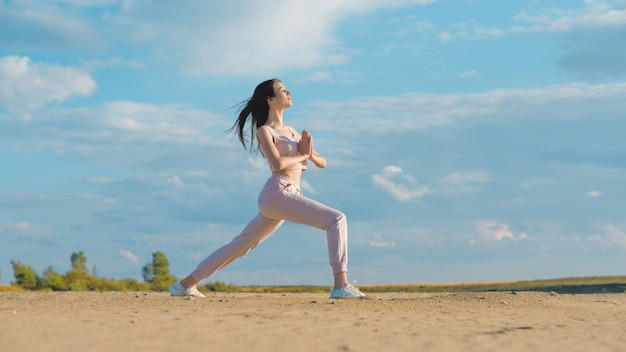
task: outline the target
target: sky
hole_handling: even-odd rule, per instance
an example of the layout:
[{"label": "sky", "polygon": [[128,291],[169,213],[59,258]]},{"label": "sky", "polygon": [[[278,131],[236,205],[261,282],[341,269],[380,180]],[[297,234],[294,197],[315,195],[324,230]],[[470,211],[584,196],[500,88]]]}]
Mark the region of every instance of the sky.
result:
[{"label": "sky", "polygon": [[[50,266],[62,274],[70,269],[70,255],[81,250],[99,277],[141,279],[141,270],[156,250],[166,253],[173,275],[187,276],[201,260],[232,239],[257,213],[257,195],[271,172],[262,156],[245,150],[228,130],[236,120],[237,104],[249,97],[258,83],[276,76],[292,93],[294,106],[284,112],[285,124],[312,131],[317,151],[329,161],[326,169],[307,169],[301,186],[305,194],[345,213],[349,224],[349,280],[362,284],[388,284],[520,280],[626,274],[626,186],[626,0],[377,0],[259,1],[169,0],[0,0],[0,284],[14,281],[11,260],[19,260],[41,273]],[[207,280],[243,285],[332,285],[324,231],[288,223],[250,253]]]}]

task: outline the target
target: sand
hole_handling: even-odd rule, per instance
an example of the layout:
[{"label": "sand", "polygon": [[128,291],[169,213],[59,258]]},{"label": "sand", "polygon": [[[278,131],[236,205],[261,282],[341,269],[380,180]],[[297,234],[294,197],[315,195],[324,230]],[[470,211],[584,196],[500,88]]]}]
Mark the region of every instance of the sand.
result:
[{"label": "sand", "polygon": [[166,293],[140,292],[0,292],[0,350],[7,351],[210,351],[547,351],[626,351],[626,294],[562,295],[542,292],[436,293],[396,293],[372,294],[368,300],[329,300],[327,294],[281,294],[219,293],[191,300],[170,296]]}]

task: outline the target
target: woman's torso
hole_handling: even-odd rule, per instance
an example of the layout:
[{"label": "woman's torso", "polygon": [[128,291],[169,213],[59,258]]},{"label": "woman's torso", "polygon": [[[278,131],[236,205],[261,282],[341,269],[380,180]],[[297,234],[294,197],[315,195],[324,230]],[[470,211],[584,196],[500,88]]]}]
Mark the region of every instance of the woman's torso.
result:
[{"label": "woman's torso", "polygon": [[[299,154],[298,147],[300,136],[292,127],[287,126],[277,127],[272,127],[266,124],[273,136],[274,143],[281,157],[282,156],[294,156]],[[275,174],[280,174],[288,177],[295,181],[299,185],[302,173],[307,168],[306,161],[301,163],[298,163],[287,169],[279,170],[275,169],[270,165],[271,172]]]}]

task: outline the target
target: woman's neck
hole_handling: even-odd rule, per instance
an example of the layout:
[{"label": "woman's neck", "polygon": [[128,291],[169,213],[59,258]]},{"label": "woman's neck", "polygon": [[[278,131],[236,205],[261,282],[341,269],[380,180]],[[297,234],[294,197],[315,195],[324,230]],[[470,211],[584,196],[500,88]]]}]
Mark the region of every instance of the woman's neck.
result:
[{"label": "woman's neck", "polygon": [[268,119],[266,123],[267,125],[274,126],[283,126],[283,110],[270,109],[268,113]]}]

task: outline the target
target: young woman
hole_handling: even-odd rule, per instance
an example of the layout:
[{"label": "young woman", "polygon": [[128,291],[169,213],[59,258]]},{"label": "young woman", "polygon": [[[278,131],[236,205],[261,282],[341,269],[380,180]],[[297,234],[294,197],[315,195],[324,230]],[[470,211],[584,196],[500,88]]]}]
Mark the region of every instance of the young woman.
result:
[{"label": "young woman", "polygon": [[291,94],[279,79],[272,79],[258,85],[250,99],[245,102],[233,127],[245,149],[247,137],[244,129],[248,119],[251,114],[250,139],[250,150],[253,150],[252,142],[256,136],[260,150],[268,162],[272,173],[261,192],[258,199],[259,214],[231,242],[220,248],[200,263],[192,273],[168,288],[172,296],[190,296],[205,297],[196,288],[197,283],[209,277],[238,258],[243,256],[272,234],[286,221],[309,225],[326,231],[329,258],[334,278],[334,287],[331,291],[330,298],[356,298],[365,296],[359,289],[349,284],[347,277],[347,223],[345,215],[341,212],[304,196],[299,186],[302,173],[306,169],[308,159],[317,167],[322,168],[326,167],[326,159],[315,151],[312,137],[309,131],[303,130],[301,135],[293,128],[284,124],[283,117],[284,110],[292,106]]}]

